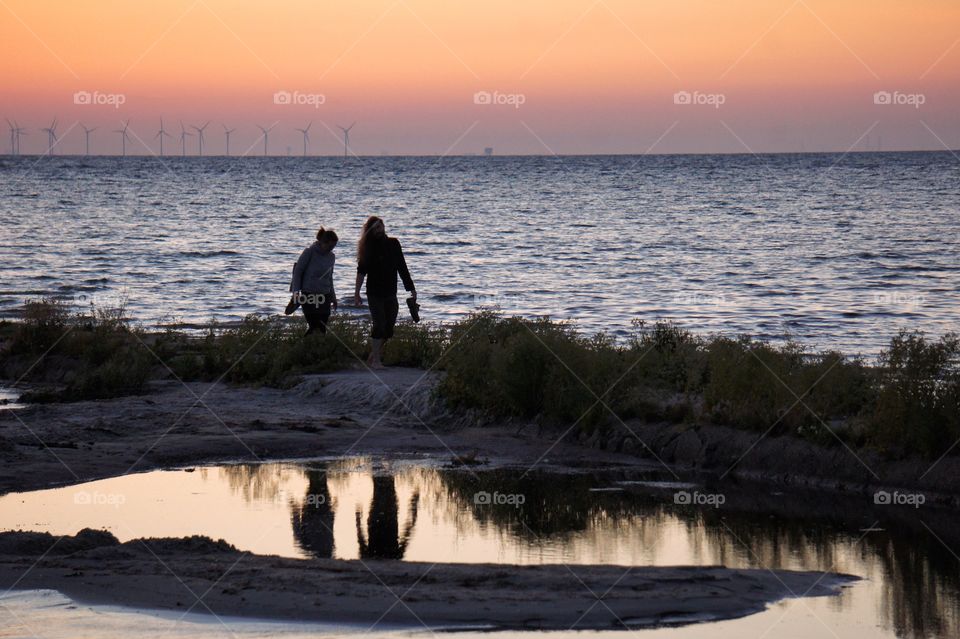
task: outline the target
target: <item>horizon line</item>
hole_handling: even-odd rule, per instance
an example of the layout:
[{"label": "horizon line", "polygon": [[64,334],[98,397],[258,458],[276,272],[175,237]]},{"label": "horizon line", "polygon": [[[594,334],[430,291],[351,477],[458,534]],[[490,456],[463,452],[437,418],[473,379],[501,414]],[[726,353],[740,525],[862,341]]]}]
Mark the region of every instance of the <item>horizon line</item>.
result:
[{"label": "horizon line", "polygon": [[[461,153],[383,153],[367,154],[350,153],[350,158],[362,159],[391,157],[396,158],[421,157],[431,158],[458,157],[474,157],[484,159],[499,158],[552,157],[633,157],[706,156],[752,156],[789,155],[856,155],[902,153],[938,153],[959,154],[960,149],[934,148],[932,149],[899,149],[831,151],[826,150],[818,151],[803,150],[754,152],[748,151],[724,151],[708,152],[702,151],[643,153],[521,153],[487,154],[475,152]],[[29,158],[58,157],[81,158],[122,158],[187,159],[222,159],[303,158],[346,159],[342,153],[320,154],[240,154],[236,155],[216,154],[169,154],[161,155],[154,153],[59,153],[23,153],[13,154],[8,152],[0,154],[3,159],[20,157]]]}]

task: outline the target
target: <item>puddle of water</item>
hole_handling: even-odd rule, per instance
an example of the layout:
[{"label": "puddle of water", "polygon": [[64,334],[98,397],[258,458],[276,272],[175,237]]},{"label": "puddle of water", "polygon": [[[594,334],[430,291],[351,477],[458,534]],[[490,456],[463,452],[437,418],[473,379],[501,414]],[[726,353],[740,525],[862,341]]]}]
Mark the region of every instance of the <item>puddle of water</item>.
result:
[{"label": "puddle of water", "polygon": [[[683,628],[643,631],[645,637],[695,637],[709,627],[711,637],[742,637],[772,628],[769,637],[960,637],[960,562],[940,540],[956,539],[955,516],[930,512],[881,511],[865,498],[854,500],[825,499],[822,495],[789,495],[733,486],[702,486],[638,471],[523,474],[523,470],[449,470],[419,463],[354,458],[324,462],[235,465],[144,473],[56,489],[0,496],[0,527],[71,535],[85,527],[107,529],[123,541],[140,537],[179,537],[197,534],[225,540],[245,551],[293,557],[373,558],[433,562],[544,563],[642,565],[717,565],[845,572],[867,578],[837,597],[786,601],[750,618],[701,627],[699,634]],[[723,495],[723,503],[695,498]]]},{"label": "puddle of water", "polygon": [[0,410],[6,410],[22,408],[24,405],[18,402],[21,392],[0,386]]},{"label": "puddle of water", "polygon": [[369,627],[261,621],[222,616],[216,617],[195,613],[184,615],[165,611],[161,612],[134,610],[108,606],[93,607],[79,604],[55,591],[42,590],[0,593],[0,608],[4,613],[4,625],[0,629],[0,637],[42,637],[46,639],[61,639],[130,637],[134,628],[138,639],[200,639],[249,637],[253,638],[280,637],[287,639],[302,639],[330,634],[340,636],[361,635]]}]

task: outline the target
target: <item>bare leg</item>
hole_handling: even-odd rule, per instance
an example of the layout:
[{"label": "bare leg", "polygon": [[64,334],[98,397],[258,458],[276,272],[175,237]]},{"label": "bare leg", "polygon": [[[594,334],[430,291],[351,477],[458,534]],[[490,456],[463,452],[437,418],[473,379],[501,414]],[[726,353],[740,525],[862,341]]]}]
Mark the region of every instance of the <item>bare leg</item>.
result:
[{"label": "bare leg", "polygon": [[383,369],[384,367],[381,360],[381,356],[384,340],[381,338],[371,338],[371,352],[368,363],[372,369]]}]

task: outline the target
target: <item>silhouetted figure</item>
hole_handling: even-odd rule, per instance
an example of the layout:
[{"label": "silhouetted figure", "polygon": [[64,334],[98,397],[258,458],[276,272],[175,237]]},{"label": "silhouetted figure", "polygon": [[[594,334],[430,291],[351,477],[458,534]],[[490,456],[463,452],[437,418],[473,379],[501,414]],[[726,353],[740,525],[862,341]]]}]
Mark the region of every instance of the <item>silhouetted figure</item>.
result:
[{"label": "silhouetted figure", "polygon": [[360,290],[366,278],[367,302],[371,317],[371,351],[367,364],[374,369],[383,368],[382,353],[385,341],[393,336],[399,308],[397,296],[397,278],[401,279],[406,290],[410,293],[411,311],[416,304],[417,293],[406,263],[400,242],[395,238],[387,236],[382,218],[370,216],[364,224],[358,245],[357,258],[357,274],[355,283],[354,302],[358,307],[361,303]]},{"label": "silhouetted figure", "polygon": [[308,478],[308,488],[303,504],[294,508],[291,516],[294,535],[300,548],[317,558],[332,558],[334,547],[334,512],[328,488],[326,470],[308,470],[307,474]]},{"label": "silhouetted figure", "polygon": [[292,297],[285,310],[286,315],[292,314],[299,305],[302,309],[309,326],[306,336],[316,332],[325,333],[331,312],[336,310],[338,305],[334,288],[335,248],[338,242],[338,235],[333,231],[322,227],[317,232],[316,241],[302,252],[294,267],[290,287]]},{"label": "silhouetted figure", "polygon": [[398,512],[399,505],[393,476],[374,476],[373,481],[373,491],[367,523],[367,536],[364,536],[361,511],[356,513],[357,532],[361,559],[403,559],[412,531],[416,524],[419,499],[419,492],[413,495],[410,502],[410,518],[401,535],[399,531]]}]

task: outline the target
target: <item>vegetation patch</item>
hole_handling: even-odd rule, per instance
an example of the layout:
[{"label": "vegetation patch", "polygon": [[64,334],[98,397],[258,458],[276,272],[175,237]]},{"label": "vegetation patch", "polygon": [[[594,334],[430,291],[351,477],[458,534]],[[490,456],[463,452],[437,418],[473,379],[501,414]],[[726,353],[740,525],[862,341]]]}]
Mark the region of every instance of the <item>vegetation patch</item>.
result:
[{"label": "vegetation patch", "polygon": [[[445,371],[437,391],[451,407],[480,410],[494,417],[533,419],[591,433],[632,418],[694,425],[711,423],[778,435],[793,435],[824,443],[874,447],[892,457],[957,453],[960,436],[960,339],[953,334],[934,340],[916,332],[900,332],[874,364],[835,351],[809,352],[797,343],[772,344],[745,337],[697,336],[670,323],[636,323],[628,339],[615,339],[606,334],[584,335],[569,323],[504,316],[484,310],[449,325],[401,322],[385,350],[385,363]],[[20,321],[0,323],[0,369],[7,378],[51,384],[56,390],[24,396],[25,401],[74,401],[143,393],[152,380],[175,379],[289,387],[304,375],[360,366],[368,354],[368,322],[334,315],[327,333],[303,337],[304,327],[298,321],[253,315],[231,326],[212,323],[200,332],[178,327],[149,331],[131,324],[122,308],[78,313],[54,299],[26,303]]]}]

